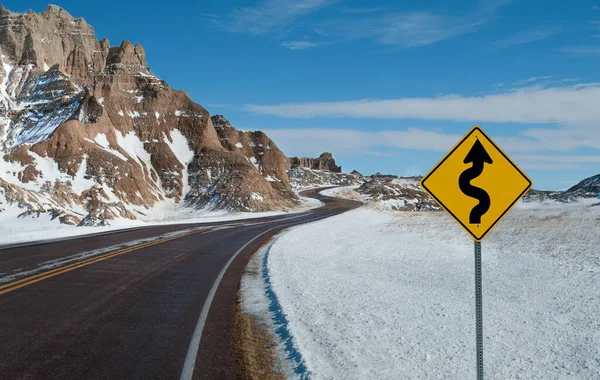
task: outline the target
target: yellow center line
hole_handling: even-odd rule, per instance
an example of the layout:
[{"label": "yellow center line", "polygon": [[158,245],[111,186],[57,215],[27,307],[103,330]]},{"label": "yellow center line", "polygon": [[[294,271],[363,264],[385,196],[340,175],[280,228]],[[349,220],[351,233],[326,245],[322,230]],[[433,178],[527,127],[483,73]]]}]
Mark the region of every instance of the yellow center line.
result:
[{"label": "yellow center line", "polygon": [[173,240],[189,236],[210,230],[210,228],[206,228],[200,230],[194,231],[155,241],[144,243],[137,245],[99,255],[94,256],[88,259],[57,268],[34,275],[22,279],[0,286],[0,296],[18,289],[61,274],[86,266],[114,257],[137,250],[167,242]]}]

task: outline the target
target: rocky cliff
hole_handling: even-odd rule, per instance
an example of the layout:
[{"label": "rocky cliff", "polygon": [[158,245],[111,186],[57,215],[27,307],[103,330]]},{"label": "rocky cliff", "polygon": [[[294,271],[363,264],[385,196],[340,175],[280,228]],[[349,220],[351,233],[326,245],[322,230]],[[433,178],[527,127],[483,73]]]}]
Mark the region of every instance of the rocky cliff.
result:
[{"label": "rocky cliff", "polygon": [[320,157],[316,158],[300,157],[302,158],[294,157],[289,157],[289,168],[292,169],[299,168],[297,167],[315,170],[322,170],[329,171],[335,173],[341,173],[342,171],[341,166],[337,166],[333,157],[331,153],[325,152],[320,155]]},{"label": "rocky cliff", "polygon": [[341,173],[341,166],[337,166],[331,153],[325,152],[318,158],[309,158],[305,157],[301,158],[295,157],[288,158],[288,168],[287,173],[291,186],[295,189],[300,189],[330,186],[343,186],[360,185],[366,180],[359,172],[355,171],[351,173]]},{"label": "rocky cliff", "polygon": [[185,92],[175,90],[150,71],[143,47],[126,41],[112,48],[106,39],[97,40],[92,27],[80,18],[74,18],[61,8],[50,5],[45,12],[18,14],[0,7],[0,211],[4,205],[15,205],[23,209],[23,215],[47,213],[68,223],[103,224],[116,217],[134,219],[155,209],[183,205],[200,208],[210,207],[246,211],[261,211],[293,206],[296,200],[286,176],[287,159],[271,140],[261,132],[241,132],[234,128],[221,116],[211,117],[207,110],[192,101]]}]

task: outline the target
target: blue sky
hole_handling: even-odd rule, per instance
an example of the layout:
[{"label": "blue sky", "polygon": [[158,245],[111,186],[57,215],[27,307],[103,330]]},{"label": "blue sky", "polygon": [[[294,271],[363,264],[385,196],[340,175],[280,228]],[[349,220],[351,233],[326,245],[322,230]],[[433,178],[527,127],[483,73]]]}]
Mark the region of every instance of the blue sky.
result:
[{"label": "blue sky", "polygon": [[[129,1],[82,2],[73,0],[56,2],[76,17],[82,17],[94,27],[98,38],[107,37],[113,46],[125,39],[144,45],[152,71],[178,89],[184,90],[213,114],[222,113],[241,130],[265,130],[286,154],[315,156],[326,150],[332,152],[345,171],[358,170],[368,175],[377,171],[402,175],[425,174],[459,138],[474,125],[479,125],[527,172],[537,189],[565,189],[587,176],[600,174],[600,1],[567,2],[530,0],[406,1],[292,0],[167,2]],[[4,1],[5,8],[21,12],[31,9],[40,12],[47,8],[45,1]]]}]

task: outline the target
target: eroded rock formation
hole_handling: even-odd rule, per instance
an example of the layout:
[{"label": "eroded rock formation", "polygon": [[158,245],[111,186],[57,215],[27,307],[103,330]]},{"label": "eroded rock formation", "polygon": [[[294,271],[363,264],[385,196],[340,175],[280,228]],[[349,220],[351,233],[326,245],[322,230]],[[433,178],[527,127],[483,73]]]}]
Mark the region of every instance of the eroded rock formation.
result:
[{"label": "eroded rock formation", "polygon": [[294,157],[289,157],[289,168],[292,169],[299,167],[304,168],[315,170],[324,170],[336,173],[341,173],[342,169],[341,166],[337,166],[333,157],[331,153],[325,152],[320,155],[320,157],[316,158],[300,157],[302,158]]},{"label": "eroded rock formation", "polygon": [[112,48],[107,39],[97,40],[92,27],[80,18],[74,18],[61,8],[49,5],[45,12],[17,14],[0,7],[0,210],[4,204],[16,205],[28,213],[51,213],[66,223],[103,224],[114,218],[134,218],[151,213],[153,209],[183,205],[199,208],[212,207],[243,211],[273,210],[293,206],[296,201],[286,174],[287,158],[263,132],[241,132],[234,128],[221,116],[211,117],[208,111],[191,100],[185,92],[175,90],[151,72],[142,46],[126,41]]}]

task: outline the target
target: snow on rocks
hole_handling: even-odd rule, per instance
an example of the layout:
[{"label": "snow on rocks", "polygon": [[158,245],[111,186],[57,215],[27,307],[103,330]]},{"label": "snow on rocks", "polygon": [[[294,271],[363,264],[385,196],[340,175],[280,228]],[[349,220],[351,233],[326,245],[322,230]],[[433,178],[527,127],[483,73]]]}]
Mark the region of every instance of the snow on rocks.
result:
[{"label": "snow on rocks", "polygon": [[124,161],[128,161],[128,158],[118,151],[114,149],[110,148],[110,145],[108,140],[105,134],[103,133],[98,133],[94,139],[93,140],[85,138],[83,139],[89,142],[95,143],[97,145],[105,151],[110,153],[116,156],[120,159]]},{"label": "snow on rocks", "polygon": [[63,183],[71,182],[71,187],[79,196],[83,190],[88,188],[96,182],[85,179],[85,171],[87,167],[87,155],[84,155],[78,171],[75,176],[71,176],[60,170],[57,162],[50,158],[41,156],[36,153],[31,151],[27,151],[28,156],[33,160],[33,166],[39,172],[39,176],[35,177],[31,180],[25,181],[22,180],[26,168],[17,162],[6,161],[4,157],[0,154],[0,178],[8,183],[15,185],[27,190],[36,191],[40,192],[46,187],[49,182],[52,185],[58,182]]},{"label": "snow on rocks", "polygon": [[281,180],[277,178],[270,175],[268,175],[264,178],[268,181],[271,182],[281,182]]},{"label": "snow on rocks", "polygon": [[330,196],[356,200],[366,203],[369,207],[383,211],[436,211],[440,210],[439,206],[420,188],[418,178],[413,177],[399,178],[392,180],[383,180],[373,175],[369,180],[368,176],[361,185],[348,186],[344,186],[326,190],[321,194]]},{"label": "snow on rocks", "polygon": [[128,156],[138,163],[143,169],[144,173],[150,175],[149,170],[152,166],[150,161],[151,157],[149,153],[145,150],[143,142],[139,138],[133,131],[128,133],[124,135],[117,131],[116,130],[116,135],[117,143],[121,149],[126,152]]},{"label": "snow on rocks", "polygon": [[260,167],[260,163],[254,156],[249,158],[250,161],[260,173],[261,170]]},{"label": "snow on rocks", "polygon": [[177,129],[175,129],[170,132],[171,141],[165,136],[164,140],[175,155],[183,167],[181,176],[183,185],[182,192],[182,199],[189,191],[189,183],[188,166],[192,161],[194,157],[194,151],[189,146],[189,140]]},{"label": "snow on rocks", "polygon": [[[20,116],[9,123],[4,143],[10,147],[26,143],[33,144],[47,138],[63,123],[73,117],[79,108],[84,92],[69,82],[67,77],[56,69],[52,69],[30,80],[29,77],[33,68],[21,67],[15,69],[4,63],[4,69],[9,70],[0,87],[0,96],[7,111],[20,111]],[[18,96],[15,91],[20,88]]]},{"label": "snow on rocks", "polygon": [[84,154],[83,159],[75,176],[71,182],[71,187],[74,192],[79,196],[83,193],[83,191],[87,190],[97,183],[86,175],[88,164],[87,165],[88,156]]},{"label": "snow on rocks", "polygon": [[338,173],[325,170],[318,170],[301,167],[295,167],[287,171],[290,183],[294,189],[299,190],[318,187],[333,186],[345,186],[358,185],[363,183],[364,179],[361,175],[357,175],[350,173]]},{"label": "snow on rocks", "polygon": [[264,197],[258,193],[254,192],[252,194],[251,192],[251,197],[253,200],[264,201]]}]

